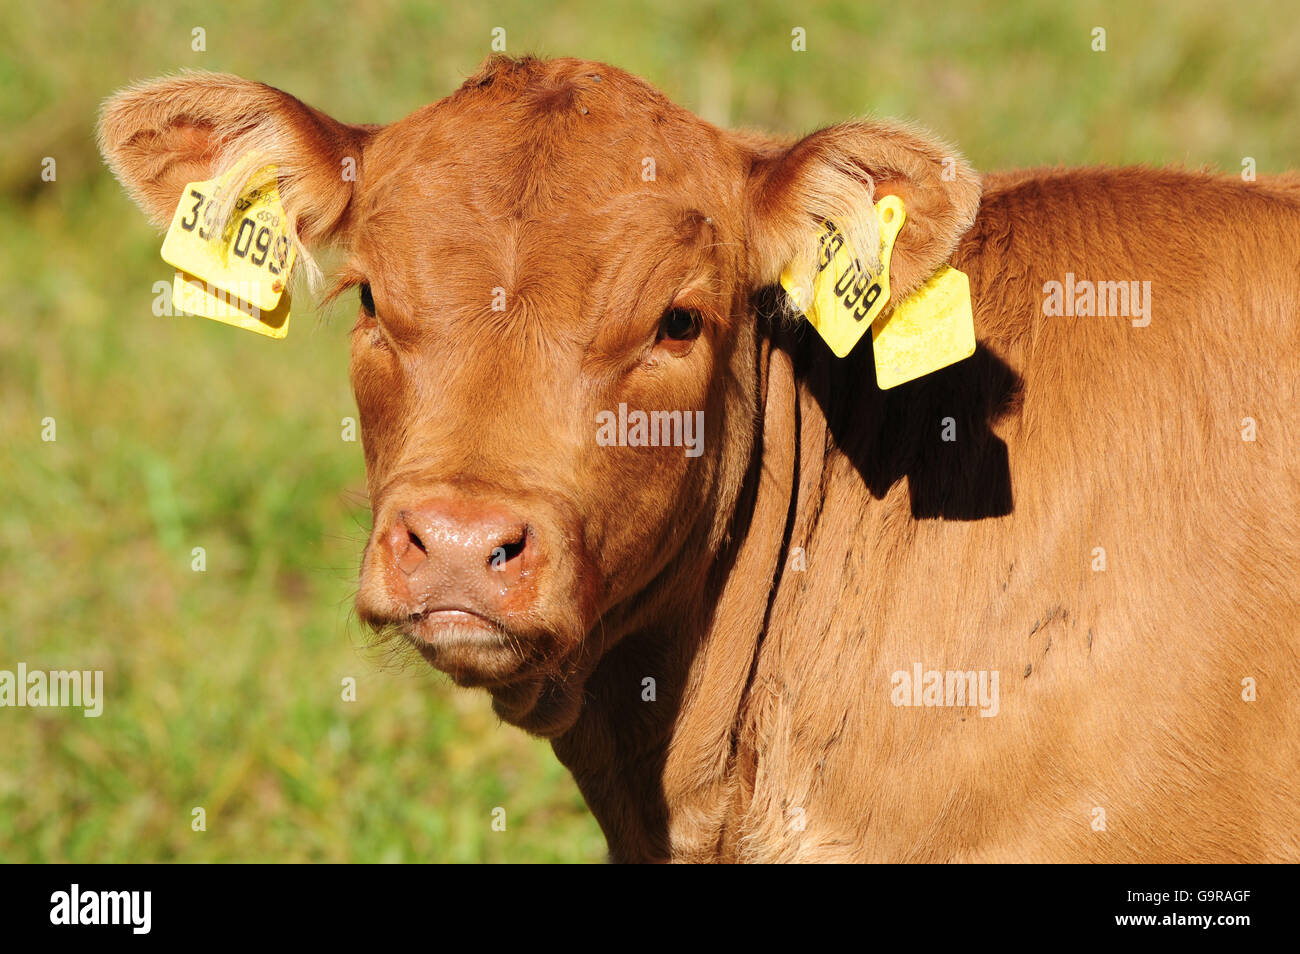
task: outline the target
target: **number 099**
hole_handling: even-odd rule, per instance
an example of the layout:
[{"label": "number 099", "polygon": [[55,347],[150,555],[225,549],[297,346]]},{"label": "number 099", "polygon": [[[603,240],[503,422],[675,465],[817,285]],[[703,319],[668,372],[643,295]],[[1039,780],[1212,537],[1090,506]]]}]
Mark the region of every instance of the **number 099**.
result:
[{"label": "number 099", "polygon": [[255,266],[266,266],[272,275],[280,274],[287,261],[288,251],[288,237],[283,235],[273,237],[269,228],[265,225],[259,226],[251,218],[243,217],[232,248],[234,255],[247,259]]}]

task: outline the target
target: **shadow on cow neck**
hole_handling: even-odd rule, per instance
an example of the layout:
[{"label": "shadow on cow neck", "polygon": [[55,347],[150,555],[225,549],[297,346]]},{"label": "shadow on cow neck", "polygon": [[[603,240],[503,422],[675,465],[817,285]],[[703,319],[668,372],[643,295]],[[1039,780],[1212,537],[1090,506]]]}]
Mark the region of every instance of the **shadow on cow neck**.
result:
[{"label": "shadow on cow neck", "polygon": [[869,336],[846,359],[837,358],[806,323],[774,333],[794,359],[796,373],[820,407],[835,447],[853,463],[873,498],[880,500],[899,479],[907,477],[912,517],[919,519],[975,520],[1008,515],[1014,507],[1007,446],[992,430],[993,423],[1018,410],[1024,383],[1009,366],[980,343],[971,358],[884,392],[876,386],[873,349]]}]

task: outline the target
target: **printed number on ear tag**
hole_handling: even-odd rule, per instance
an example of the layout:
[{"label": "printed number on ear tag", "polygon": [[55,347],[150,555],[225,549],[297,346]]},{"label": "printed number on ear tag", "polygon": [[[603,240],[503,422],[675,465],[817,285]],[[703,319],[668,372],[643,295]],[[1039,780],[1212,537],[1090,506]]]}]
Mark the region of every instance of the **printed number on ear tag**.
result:
[{"label": "printed number on ear tag", "polygon": [[234,203],[233,212],[223,230],[216,220],[222,197],[232,188],[243,163],[238,163],[219,179],[188,183],[161,248],[161,257],[177,269],[173,287],[173,306],[181,312],[210,318],[275,338],[283,338],[287,332],[290,296],[286,292],[295,254],[278,188],[275,165],[264,166],[251,177]]},{"label": "printed number on ear tag", "polygon": [[906,219],[903,203],[897,196],[885,196],[875,204],[880,234],[879,270],[869,270],[849,249],[844,236],[832,222],[826,222],[818,243],[817,272],[813,282],[811,303],[801,302],[789,269],[781,277],[781,283],[795,304],[838,357],[848,355],[889,301],[889,271],[894,243]]}]

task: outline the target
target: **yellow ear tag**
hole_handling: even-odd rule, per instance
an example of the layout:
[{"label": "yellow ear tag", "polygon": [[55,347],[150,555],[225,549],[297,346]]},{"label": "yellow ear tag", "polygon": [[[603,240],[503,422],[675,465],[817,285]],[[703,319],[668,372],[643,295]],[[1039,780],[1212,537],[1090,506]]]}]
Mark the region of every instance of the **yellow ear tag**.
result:
[{"label": "yellow ear tag", "polygon": [[813,282],[811,303],[802,302],[788,269],[781,275],[781,283],[795,304],[838,357],[847,356],[889,300],[889,268],[893,245],[906,217],[902,201],[896,196],[885,196],[875,204],[880,230],[879,271],[869,271],[848,248],[844,235],[830,222],[826,222],[818,241],[817,272]]},{"label": "yellow ear tag", "polygon": [[173,284],[172,304],[179,311],[216,320],[277,339],[287,335],[290,297],[285,291],[295,255],[277,185],[275,165],[267,165],[253,175],[234,204],[234,210],[223,232],[217,233],[216,215],[224,192],[233,187],[240,163],[218,179],[187,184],[161,249],[161,258],[178,269]]},{"label": "yellow ear tag", "polygon": [[874,354],[878,386],[887,389],[933,372],[972,355],[976,349],[969,281],[966,274],[949,266],[943,266],[920,288],[894,307],[890,313],[879,320],[872,327]]},{"label": "yellow ear tag", "polygon": [[880,318],[890,299],[889,272],[893,246],[907,218],[903,204],[897,196],[885,196],[874,205],[880,228],[880,272],[868,272],[851,252],[842,234],[828,221],[819,239],[818,270],[813,282],[812,302],[805,308],[787,268],[780,281],[793,301],[838,357],[846,357],[871,326],[878,387],[884,390],[940,369],[975,353],[975,340],[968,278],[964,273],[945,265],[921,287]]}]

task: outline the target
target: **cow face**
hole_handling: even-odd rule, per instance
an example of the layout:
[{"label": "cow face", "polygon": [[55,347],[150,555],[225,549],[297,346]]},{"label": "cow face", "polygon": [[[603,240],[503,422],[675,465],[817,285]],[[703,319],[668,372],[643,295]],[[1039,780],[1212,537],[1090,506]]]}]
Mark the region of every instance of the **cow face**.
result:
[{"label": "cow face", "polygon": [[584,679],[620,630],[604,624],[638,606],[672,604],[674,588],[695,588],[724,538],[753,453],[762,397],[756,356],[761,349],[750,298],[789,266],[805,281],[815,268],[817,222],[831,217],[862,250],[876,247],[872,197],[901,194],[910,222],[893,255],[893,286],[905,295],[942,262],[973,217],[979,186],[957,155],[910,130],[875,124],[835,126],[793,144],[717,130],[626,73],[593,62],[495,59],[451,96],[385,128],[343,125],[268,87],[225,76],[195,74],[123,91],[107,103],[101,123],[101,145],[115,172],[156,221],[168,221],[186,181],[210,177],[253,149],[278,164],[285,203],[305,252],[324,241],[342,245],[348,256],[332,296],[353,288],[360,306],[351,337],[351,376],[360,414],[374,525],[363,559],[357,609],[380,632],[399,635],[461,684],[489,687],[501,716],[542,734],[561,733],[576,717]]}]

